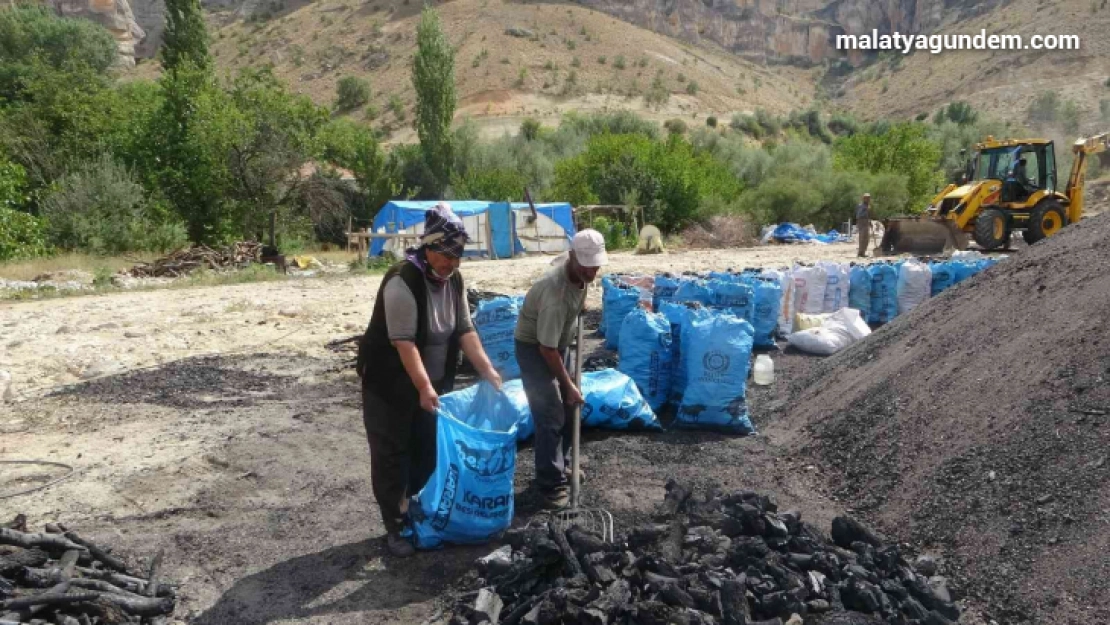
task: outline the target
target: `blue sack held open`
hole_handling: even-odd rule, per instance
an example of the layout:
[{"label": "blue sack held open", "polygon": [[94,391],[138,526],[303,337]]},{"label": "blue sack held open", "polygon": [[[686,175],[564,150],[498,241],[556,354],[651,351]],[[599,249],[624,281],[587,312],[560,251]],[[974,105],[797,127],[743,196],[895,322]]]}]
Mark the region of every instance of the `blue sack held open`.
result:
[{"label": "blue sack held open", "polygon": [[[472,394],[469,406],[465,400],[448,402],[452,409],[466,410],[461,414],[452,414],[442,406],[437,413],[437,457],[436,470],[418,495],[409,503],[410,528],[406,533],[414,537],[418,549],[435,549],[447,544],[478,544],[488,542],[509,527],[514,514],[514,493],[513,484],[516,464],[517,416],[502,412],[502,418],[487,414],[480,407],[478,399],[484,392],[479,388]],[[489,393],[494,392],[487,382],[482,383]]]}]

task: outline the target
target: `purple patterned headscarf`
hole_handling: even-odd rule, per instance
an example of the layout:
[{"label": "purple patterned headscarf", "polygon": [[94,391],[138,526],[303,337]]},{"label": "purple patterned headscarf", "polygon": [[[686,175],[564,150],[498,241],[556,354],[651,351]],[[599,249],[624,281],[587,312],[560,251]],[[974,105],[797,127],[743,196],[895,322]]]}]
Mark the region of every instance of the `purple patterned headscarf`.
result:
[{"label": "purple patterned headscarf", "polygon": [[469,238],[462,220],[453,212],[448,204],[444,202],[438,202],[435,207],[426,211],[425,218],[424,232],[420,239],[421,245],[406,251],[406,258],[422,269],[426,270],[425,251],[433,251],[452,258],[461,258],[465,245]]}]

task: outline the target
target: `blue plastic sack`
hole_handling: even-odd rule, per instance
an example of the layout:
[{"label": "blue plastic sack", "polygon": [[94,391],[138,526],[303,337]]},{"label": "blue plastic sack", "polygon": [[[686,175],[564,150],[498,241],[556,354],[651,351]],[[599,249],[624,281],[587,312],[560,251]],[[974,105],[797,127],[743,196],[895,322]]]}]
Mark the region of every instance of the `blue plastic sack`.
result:
[{"label": "blue plastic sack", "polygon": [[670,323],[664,315],[654,313],[638,308],[623,319],[619,341],[620,349],[619,371],[629,376],[635,383],[653,411],[657,411],[665,405],[670,396],[672,372],[672,340]]},{"label": "blue plastic sack", "polygon": [[951,262],[935,262],[930,264],[932,275],[931,296],[934,297],[955,284],[955,273]]},{"label": "blue plastic sack", "polygon": [[675,293],[672,301],[679,302],[698,302],[704,305],[711,305],[712,301],[712,292],[705,281],[698,279],[684,279],[681,283]]},{"label": "blue plastic sack", "polygon": [[495,392],[491,385],[483,381],[467,388],[440,396],[440,409],[454,415],[468,414],[468,424],[483,429],[506,430],[510,424],[515,423],[517,440],[523,442],[529,439],[534,433],[534,424],[525,392],[521,380],[517,379],[503,383],[501,392]]},{"label": "blue plastic sack", "polygon": [[[466,412],[453,414],[440,407],[437,421],[437,457],[436,470],[419,494],[410,502],[409,511],[411,525],[410,532],[418,549],[435,549],[447,544],[478,544],[487,542],[508,528],[514,515],[514,494],[513,483],[516,463],[517,423],[515,419],[495,419],[477,409],[477,402],[469,406],[462,402],[451,405]],[[474,394],[475,399],[483,392],[479,389]]]},{"label": "blue plastic sack", "polygon": [[682,303],[668,303],[663,306],[663,313],[671,324],[672,334],[672,367],[671,400],[676,403],[680,402],[685,388],[687,379],[685,362],[682,346],[686,329],[692,319],[711,315],[708,309],[702,308],[698,304],[692,307]]},{"label": "blue plastic sack", "polygon": [[777,281],[770,279],[752,278],[750,282],[754,288],[755,296],[755,307],[752,322],[755,331],[754,342],[755,347],[775,347],[774,337],[782,304],[782,287]]},{"label": "blue plastic sack", "polygon": [[836,230],[831,230],[824,235],[816,234],[805,229],[796,224],[790,223],[784,223],[776,226],[772,234],[773,238],[780,242],[790,242],[817,241],[825,244],[848,241],[848,237],[844,235],[840,235]]},{"label": "blue plastic sack", "polygon": [[869,321],[872,304],[872,278],[866,267],[856,265],[851,268],[849,278],[850,283],[849,296],[849,307],[858,310],[862,319]]},{"label": "blue plastic sack", "polygon": [[687,429],[709,429],[749,435],[755,430],[748,416],[745,394],[751,359],[754,329],[749,322],[728,314],[711,314],[692,319],[684,329],[683,342],[686,346],[684,357],[688,374],[688,380],[676,418],[675,427]]},{"label": "blue plastic sack", "polygon": [[976,264],[962,261],[952,261],[950,262],[953,272],[953,284],[957,284],[971,277],[978,272],[978,268]]},{"label": "blue plastic sack", "polygon": [[872,281],[871,294],[871,307],[868,322],[872,324],[879,324],[891,322],[898,315],[897,292],[899,270],[895,265],[885,264],[873,264],[867,269]]},{"label": "blue plastic sack", "polygon": [[652,310],[659,311],[664,303],[672,301],[680,283],[678,279],[667,275],[657,274],[654,281]]},{"label": "blue plastic sack", "polygon": [[605,324],[605,345],[607,349],[617,350],[619,346],[619,338],[622,321],[627,315],[639,307],[640,295],[639,290],[633,287],[626,287],[615,284],[603,294],[603,316]]},{"label": "blue plastic sack", "polygon": [[582,391],[585,401],[581,413],[583,426],[614,430],[661,430],[662,427],[653,411],[638,389],[636,383],[625,374],[611,368],[597,371],[585,372],[582,378]]},{"label": "blue plastic sack", "polygon": [[473,321],[483,346],[492,363],[505,381],[520,377],[520,369],[515,357],[515,343],[514,334],[517,321],[523,301],[522,297],[499,297],[478,302]]},{"label": "blue plastic sack", "polygon": [[754,291],[752,287],[739,281],[712,280],[707,283],[711,294],[710,307],[728,312],[749,322],[753,320],[755,312],[755,300]]}]

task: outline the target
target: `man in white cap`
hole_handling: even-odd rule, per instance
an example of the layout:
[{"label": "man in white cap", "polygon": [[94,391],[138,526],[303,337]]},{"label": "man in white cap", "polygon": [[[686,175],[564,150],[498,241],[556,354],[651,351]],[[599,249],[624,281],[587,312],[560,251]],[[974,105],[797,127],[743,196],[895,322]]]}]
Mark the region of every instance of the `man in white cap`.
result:
[{"label": "man in white cap", "polygon": [[863,258],[867,256],[867,249],[870,237],[870,213],[871,197],[870,193],[863,193],[861,204],[857,205],[855,214],[859,245],[858,248],[858,257]]},{"label": "man in white cap", "polygon": [[595,230],[587,229],[576,234],[566,259],[533,284],[526,296],[515,330],[516,355],[521,371],[522,382],[535,425],[535,450],[536,484],[548,509],[561,509],[568,505],[567,459],[570,443],[570,426],[575,406],[585,402],[564,364],[565,353],[574,335],[576,321],[583,308],[589,284],[596,278],[599,268],[608,263],[603,236]]}]

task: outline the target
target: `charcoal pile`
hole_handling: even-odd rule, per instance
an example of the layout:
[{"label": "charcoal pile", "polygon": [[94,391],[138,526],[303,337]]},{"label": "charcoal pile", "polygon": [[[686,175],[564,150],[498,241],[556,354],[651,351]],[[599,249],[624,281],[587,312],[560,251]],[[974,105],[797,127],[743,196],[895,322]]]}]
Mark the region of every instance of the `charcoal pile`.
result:
[{"label": "charcoal pile", "polygon": [[176,588],[161,578],[161,553],[154,558],[145,574],[135,573],[122,559],[60,524],[47,524],[43,533],[29,532],[25,517],[21,515],[0,527],[0,624],[9,625],[17,623],[71,625],[112,625],[122,623],[163,624],[176,606]]},{"label": "charcoal pile", "polygon": [[472,315],[474,314],[478,306],[481,301],[494,299],[509,296],[506,294],[489,291],[483,291],[471,288],[467,288],[467,297],[468,307]]},{"label": "charcoal pile", "polygon": [[606,544],[592,534],[575,527],[562,532],[547,524],[508,531],[506,545],[478,561],[472,580],[477,591],[461,596],[450,625],[614,625],[713,625],[886,623],[904,625],[941,625],[958,621],[960,615],[941,577],[925,577],[935,573],[935,564],[923,558],[916,568],[908,564],[899,546],[885,543],[868,528],[846,516],[832,521],[831,540],[793,511],[780,511],[772,498],[752,492],[692,494],[689,488],[672,481],[654,524],[634,528],[614,544]]},{"label": "charcoal pile", "polygon": [[236,243],[220,249],[215,249],[202,245],[181,249],[150,263],[142,263],[134,266],[127,272],[134,277],[178,277],[189,274],[199,269],[218,270],[239,268],[254,263],[261,263],[263,248],[261,243],[245,241]]}]

